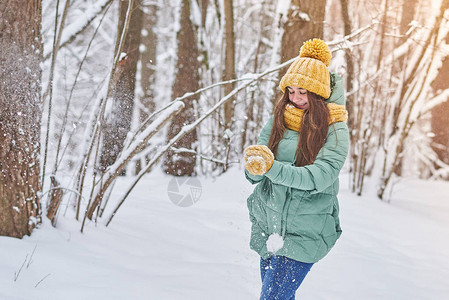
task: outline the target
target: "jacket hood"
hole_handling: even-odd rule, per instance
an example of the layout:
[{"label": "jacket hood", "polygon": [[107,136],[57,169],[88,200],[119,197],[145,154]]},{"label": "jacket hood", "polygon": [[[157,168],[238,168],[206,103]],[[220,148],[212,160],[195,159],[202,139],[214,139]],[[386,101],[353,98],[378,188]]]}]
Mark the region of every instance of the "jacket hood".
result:
[{"label": "jacket hood", "polygon": [[326,103],[333,103],[341,105],[346,105],[346,100],[344,94],[343,82],[343,78],[340,76],[334,73],[330,73],[331,93],[330,97],[324,101],[326,101]]}]

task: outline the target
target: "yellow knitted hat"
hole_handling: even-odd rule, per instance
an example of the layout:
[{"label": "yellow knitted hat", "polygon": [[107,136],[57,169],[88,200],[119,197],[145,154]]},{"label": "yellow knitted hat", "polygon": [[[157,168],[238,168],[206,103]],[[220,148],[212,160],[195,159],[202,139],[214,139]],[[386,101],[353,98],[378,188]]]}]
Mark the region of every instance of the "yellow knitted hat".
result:
[{"label": "yellow knitted hat", "polygon": [[323,97],[326,99],[330,97],[330,75],[327,67],[329,66],[332,55],[326,43],[319,39],[313,39],[305,42],[300,49],[299,58],[291,64],[285,75],[282,78],[279,85],[280,89],[285,93],[285,88],[288,86],[295,86],[300,87]]}]

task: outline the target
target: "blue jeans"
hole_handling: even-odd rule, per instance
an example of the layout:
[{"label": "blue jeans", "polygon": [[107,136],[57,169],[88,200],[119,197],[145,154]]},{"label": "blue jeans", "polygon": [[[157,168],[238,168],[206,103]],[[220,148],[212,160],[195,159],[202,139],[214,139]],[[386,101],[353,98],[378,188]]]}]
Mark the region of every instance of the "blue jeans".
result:
[{"label": "blue jeans", "polygon": [[260,266],[262,285],[260,300],[294,300],[296,291],[299,287],[312,266],[314,263],[306,263],[298,261],[282,256],[277,256],[275,255],[265,260],[261,257]]}]

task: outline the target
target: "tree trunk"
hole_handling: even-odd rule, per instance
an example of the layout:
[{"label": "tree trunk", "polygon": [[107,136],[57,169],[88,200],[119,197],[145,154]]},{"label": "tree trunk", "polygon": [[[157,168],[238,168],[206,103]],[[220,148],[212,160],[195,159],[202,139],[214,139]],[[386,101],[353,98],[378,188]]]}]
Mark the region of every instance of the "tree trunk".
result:
[{"label": "tree trunk", "polygon": [[[172,90],[172,98],[180,97],[186,93],[195,91],[199,89],[198,54],[197,40],[193,25],[190,18],[190,0],[182,0],[181,5],[180,28],[177,34],[177,54],[176,75]],[[194,169],[197,155],[185,152],[179,153],[168,151],[163,167],[165,172],[172,175],[181,176],[187,175],[190,176],[194,174]],[[167,136],[167,142],[178,134],[183,126],[194,121],[194,102],[198,96],[194,96],[184,100],[185,105],[185,109],[174,117],[169,129]],[[173,147],[192,149],[197,139],[197,135],[195,131],[191,131],[181,138]]]},{"label": "tree trunk", "polygon": [[[347,97],[346,106],[348,113],[348,125],[350,136],[351,145],[350,150],[350,159],[351,157],[350,165],[351,171],[353,175],[352,190],[354,192],[356,188],[356,178],[358,178],[362,175],[358,167],[359,165],[358,160],[360,151],[356,151],[355,147],[358,146],[356,142],[358,134],[356,134],[361,128],[354,128],[356,118],[355,113],[354,107],[354,103],[355,93]],[[345,50],[346,72],[346,76],[345,80],[346,84],[346,92],[352,92],[353,88],[353,82],[355,78],[354,69],[353,54],[350,48]],[[352,32],[352,24],[351,19],[349,15],[349,5],[348,0],[340,0],[342,17],[343,21],[344,29],[344,35],[347,36]],[[358,186],[360,188],[359,192],[361,192],[361,187],[359,183]]]},{"label": "tree trunk", "polygon": [[[345,50],[346,70],[346,92],[352,92],[353,88],[354,74],[354,66],[353,57],[350,49]],[[340,0],[341,4],[341,8],[344,25],[344,35],[347,36],[351,34],[352,30],[352,23],[349,15],[348,0]],[[355,117],[353,113],[354,109],[353,108],[354,97],[353,94],[349,96],[348,95],[346,105],[348,112],[348,126],[351,130],[353,127]],[[351,133],[351,142],[354,143],[353,138]],[[352,132],[350,129],[350,133]]]},{"label": "tree trunk", "polygon": [[[402,10],[400,26],[400,34],[404,35],[408,29],[410,22],[412,22],[414,18],[416,7],[418,3],[418,0],[405,0],[402,6]],[[398,67],[397,72],[400,73],[407,68],[407,61],[408,55],[406,55],[398,59],[397,63]],[[402,101],[400,101],[397,106],[394,107],[394,120],[398,120],[400,112],[402,108]],[[401,156],[394,172],[399,176],[402,174],[402,166],[403,168],[402,160]],[[404,37],[398,41],[404,43],[408,38]],[[400,76],[401,79],[404,76]]]},{"label": "tree trunk", "polygon": [[[418,0],[403,0],[400,27],[400,34],[403,35],[408,31],[410,23],[414,20],[415,16],[416,9],[418,5]],[[402,41],[403,41],[408,38],[403,36]]]},{"label": "tree trunk", "polygon": [[126,54],[126,58],[121,60],[123,72],[120,74],[116,84],[111,89],[111,95],[112,107],[106,118],[103,134],[103,144],[100,163],[102,171],[114,163],[118,155],[123,149],[125,139],[131,127],[132,116],[134,104],[134,95],[135,89],[137,64],[139,57],[139,48],[141,36],[142,22],[142,14],[140,0],[124,0],[120,2],[119,12],[118,39],[120,40],[124,27],[129,5],[131,4],[129,28],[126,33],[122,51]]},{"label": "tree trunk", "polygon": [[[396,47],[399,47],[403,43],[407,42],[408,37],[404,35],[409,31],[410,23],[414,20],[416,9],[418,5],[418,0],[404,0],[402,6],[401,18],[399,28],[399,33],[401,36],[401,38],[396,40]],[[396,72],[399,73],[403,72],[407,61],[408,55],[405,55],[398,59],[397,64],[397,68]]]},{"label": "tree trunk", "polygon": [[[150,4],[143,9],[143,29],[145,33],[141,37],[141,43],[144,47],[141,53],[140,62],[141,60],[141,86],[143,93],[141,96],[140,102],[143,107],[139,111],[140,124],[149,117],[149,115],[155,111],[156,107],[154,89],[155,89],[156,73],[157,41],[157,36],[155,30],[158,18],[157,13],[159,7],[155,4]],[[136,161],[135,175],[139,173],[143,165],[145,165],[147,161],[142,163],[141,158]]]},{"label": "tree trunk", "polygon": [[156,106],[154,100],[154,91],[156,63],[157,45],[157,36],[154,30],[157,24],[157,5],[153,4],[149,4],[143,11],[143,28],[147,34],[141,36],[141,42],[144,47],[144,49],[141,54],[141,83],[143,94],[141,101],[145,109],[140,110],[140,122],[144,121],[149,115],[147,114],[154,112]]},{"label": "tree trunk", "polygon": [[[235,48],[234,27],[233,4],[233,0],[224,0],[225,26],[225,67],[223,80],[227,81],[235,78]],[[234,108],[234,101],[230,101],[224,104],[225,120],[225,127],[230,129],[232,121]],[[235,84],[227,84],[224,89],[225,95],[230,93],[234,88]]]},{"label": "tree trunk", "polygon": [[[326,0],[317,0],[313,1],[301,0],[291,0],[290,7],[287,16],[288,19],[284,25],[284,31],[281,46],[281,63],[282,63],[298,55],[300,48],[305,41],[314,38],[323,38]],[[277,86],[276,86],[273,100],[275,103],[282,93]],[[279,74],[281,78],[286,73],[288,66],[280,70]]]},{"label": "tree trunk", "polygon": [[204,28],[206,27],[206,23],[207,9],[209,4],[209,0],[200,0],[199,3],[201,7],[201,27]]},{"label": "tree trunk", "polygon": [[38,195],[41,191],[39,155],[40,149],[40,128],[42,113],[40,94],[41,90],[41,68],[42,58],[41,25],[42,12],[40,0],[26,1],[12,0],[0,3],[0,104],[1,108],[0,119],[0,167],[1,171],[0,182],[0,235],[21,238],[25,235],[30,235],[35,225],[41,222],[41,207]]},{"label": "tree trunk", "polygon": [[[449,165],[449,100],[432,109],[432,113],[431,124],[433,136],[431,146],[441,161]],[[433,90],[436,96],[439,92],[439,91],[449,89],[449,56],[446,56],[436,78],[432,84]],[[449,34],[446,38],[446,43],[449,43]]]},{"label": "tree trunk", "polygon": [[[404,96],[409,85],[413,79],[415,75],[413,74],[416,72],[411,72],[408,78],[402,75],[402,80],[403,80],[401,96],[398,104],[394,108],[394,123],[396,124],[399,117],[400,111],[402,110],[404,101],[405,101]],[[411,20],[409,18],[413,16],[417,5],[416,1],[404,1],[400,29],[403,30],[405,29],[405,24],[409,24]],[[407,55],[399,60],[399,71],[405,70],[407,63]],[[395,134],[396,130],[396,127],[394,127],[391,136]],[[401,31],[400,33],[402,34],[405,33]]]}]

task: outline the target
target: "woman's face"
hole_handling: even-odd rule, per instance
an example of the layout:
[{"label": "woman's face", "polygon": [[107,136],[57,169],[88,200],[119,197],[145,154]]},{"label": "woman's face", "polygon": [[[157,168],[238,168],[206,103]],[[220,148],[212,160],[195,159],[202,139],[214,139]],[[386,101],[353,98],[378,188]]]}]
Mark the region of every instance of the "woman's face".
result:
[{"label": "woman's face", "polygon": [[289,99],[294,105],[296,107],[305,110],[309,108],[309,101],[307,95],[307,90],[302,88],[293,86],[292,86],[287,87],[287,88]]}]

